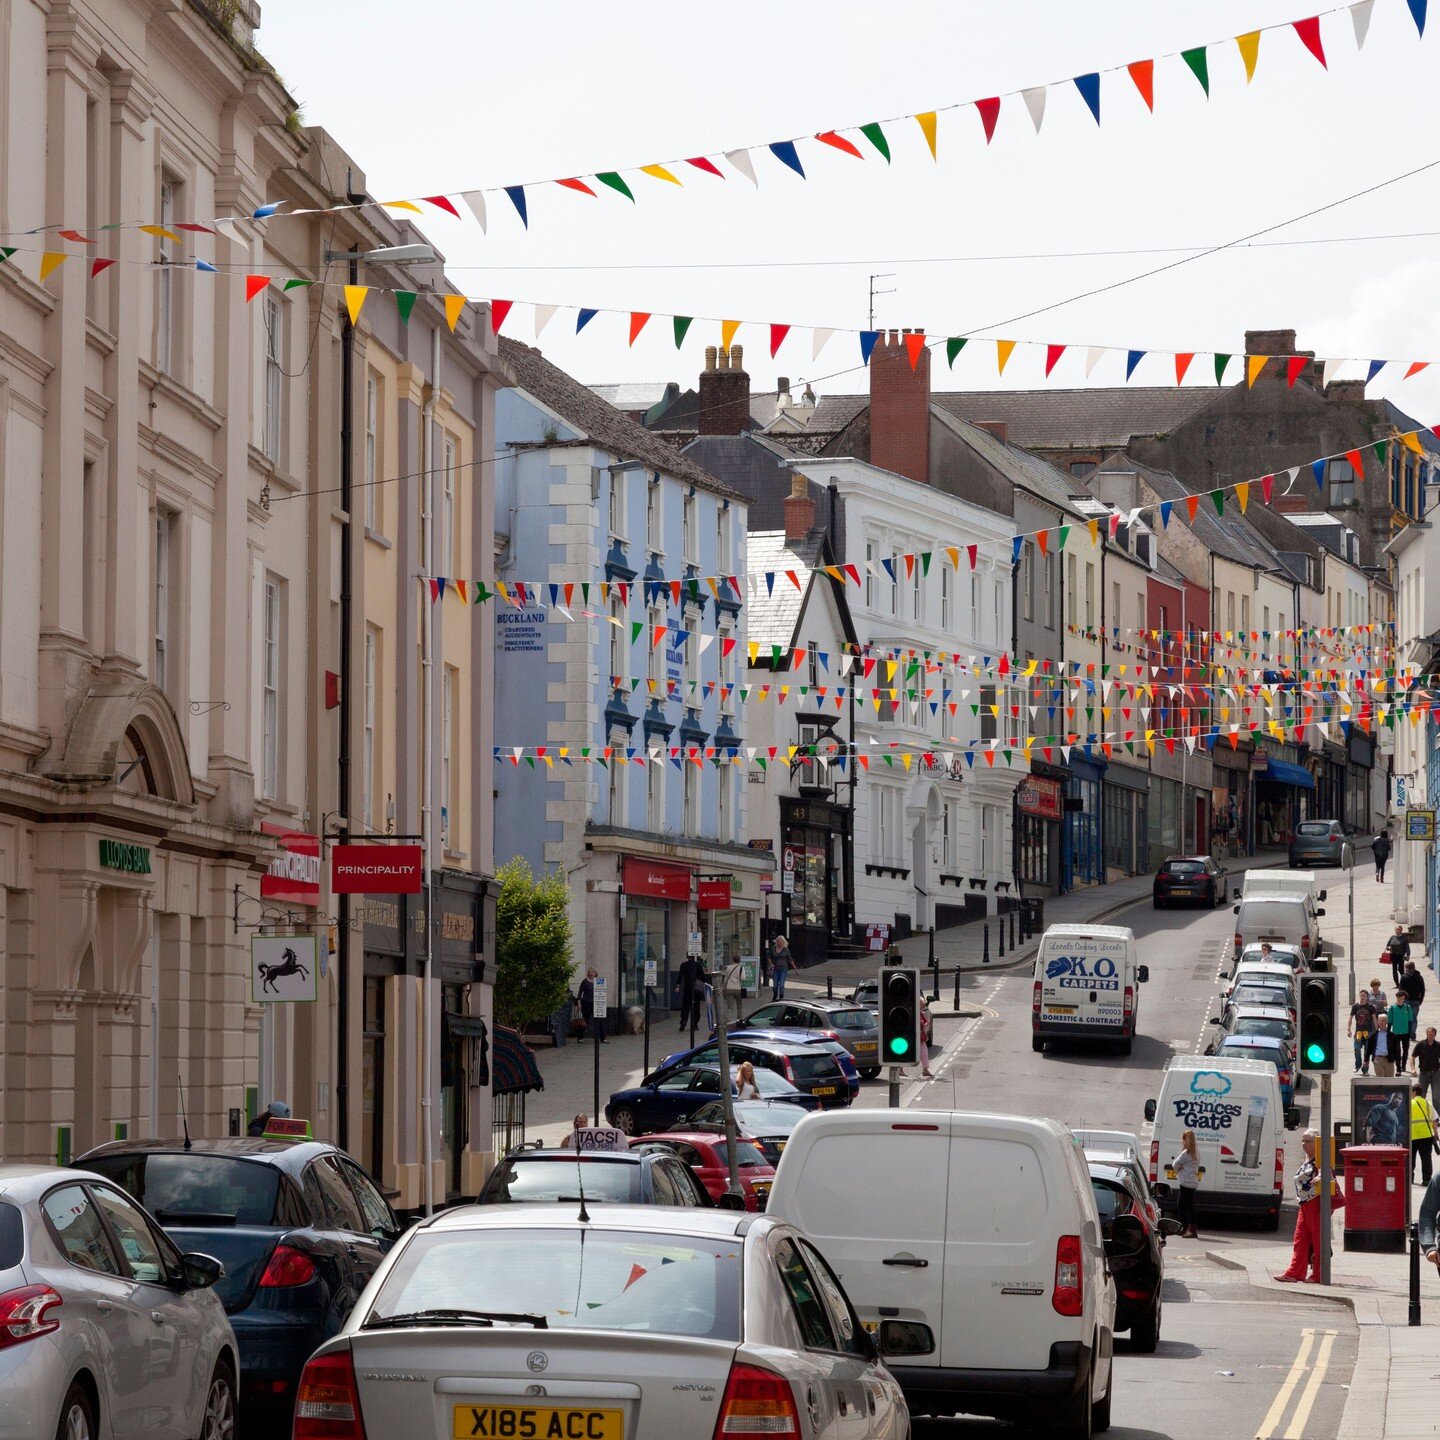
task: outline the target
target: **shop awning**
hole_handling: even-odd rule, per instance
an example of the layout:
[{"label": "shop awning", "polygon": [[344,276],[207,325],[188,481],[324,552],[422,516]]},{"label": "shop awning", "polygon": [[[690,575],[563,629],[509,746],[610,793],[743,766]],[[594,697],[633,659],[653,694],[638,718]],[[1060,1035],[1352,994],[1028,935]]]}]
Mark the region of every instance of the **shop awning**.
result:
[{"label": "shop awning", "polygon": [[491,1056],[491,1083],[494,1096],[544,1090],[544,1083],[533,1055],[517,1031],[503,1026],[495,1025]]},{"label": "shop awning", "polygon": [[1308,770],[1300,766],[1272,757],[1268,763],[1267,772],[1257,773],[1257,778],[1274,780],[1280,783],[1303,789],[1314,789],[1314,779]]}]

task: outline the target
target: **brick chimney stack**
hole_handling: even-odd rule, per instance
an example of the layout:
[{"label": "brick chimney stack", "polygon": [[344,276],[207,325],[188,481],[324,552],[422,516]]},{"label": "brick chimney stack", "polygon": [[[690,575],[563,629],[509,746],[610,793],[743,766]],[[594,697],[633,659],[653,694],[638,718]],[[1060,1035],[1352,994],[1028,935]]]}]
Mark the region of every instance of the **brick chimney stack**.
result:
[{"label": "brick chimney stack", "polygon": [[794,544],[805,539],[814,526],[816,506],[809,493],[808,481],[803,475],[796,473],[791,476],[791,491],[784,501],[785,533],[787,544]]},{"label": "brick chimney stack", "polygon": [[752,428],[750,409],[750,378],[743,368],[743,347],[737,345],[732,347],[706,347],[705,368],[700,377],[698,392],[698,434],[703,435],[738,435]]},{"label": "brick chimney stack", "polygon": [[1008,422],[998,421],[986,421],[982,420],[974,422],[977,427],[991,434],[1002,444],[1008,444]]},{"label": "brick chimney stack", "polygon": [[929,483],[929,458],[930,353],[923,347],[913,368],[904,338],[909,331],[881,333],[870,359],[870,463],[903,475],[920,483]]}]

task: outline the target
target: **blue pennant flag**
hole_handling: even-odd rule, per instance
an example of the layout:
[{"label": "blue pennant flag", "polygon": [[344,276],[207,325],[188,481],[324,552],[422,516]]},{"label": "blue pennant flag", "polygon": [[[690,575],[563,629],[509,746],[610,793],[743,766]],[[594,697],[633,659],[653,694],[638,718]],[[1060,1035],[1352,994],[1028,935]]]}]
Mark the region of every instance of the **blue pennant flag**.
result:
[{"label": "blue pennant flag", "polygon": [[1127,350],[1126,375],[1127,382],[1131,377],[1136,367],[1146,352],[1142,350]]},{"label": "blue pennant flag", "polygon": [[1074,82],[1098,125],[1100,121],[1100,77],[1097,71],[1074,77]]},{"label": "blue pennant flag", "polygon": [[576,334],[580,333],[596,315],[598,310],[591,308],[582,308],[578,311],[576,326]]},{"label": "blue pennant flag", "polygon": [[1160,507],[1160,513],[1162,521],[1162,529],[1168,529],[1168,524],[1173,508],[1173,502],[1169,501],[1162,501]]},{"label": "blue pennant flag", "polygon": [[522,221],[523,226],[528,229],[528,214],[524,187],[518,185],[504,187],[507,195],[515,207]]},{"label": "blue pennant flag", "polygon": [[1311,466],[1315,481],[1318,489],[1323,489],[1325,472],[1326,461],[1322,459],[1311,462]]},{"label": "blue pennant flag", "polygon": [[878,339],[878,331],[862,331],[859,335],[862,358],[862,363],[868,365]]},{"label": "blue pennant flag", "polygon": [[804,170],[796,150],[794,142],[789,140],[770,143],[769,147],[773,154],[802,178],[806,178]]}]

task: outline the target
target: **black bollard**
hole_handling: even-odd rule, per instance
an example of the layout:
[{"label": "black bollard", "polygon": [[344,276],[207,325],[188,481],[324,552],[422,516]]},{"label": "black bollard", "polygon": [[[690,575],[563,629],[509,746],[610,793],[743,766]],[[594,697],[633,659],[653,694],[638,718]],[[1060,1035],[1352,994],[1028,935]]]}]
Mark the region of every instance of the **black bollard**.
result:
[{"label": "black bollard", "polygon": [[998,958],[1004,958],[1006,951],[1006,944],[1005,921],[1003,915],[998,918]]},{"label": "black bollard", "polygon": [[928,963],[932,972],[931,1003],[938,1003],[939,997],[939,967],[935,952],[934,931],[933,924],[928,934],[929,958]]},{"label": "black bollard", "polygon": [[826,980],[826,989],[827,999],[833,999],[833,977],[827,973]]},{"label": "black bollard", "polygon": [[960,1003],[961,977],[960,967],[957,961],[956,968],[954,974],[954,1008],[958,1011]]},{"label": "black bollard", "polygon": [[1418,1233],[1418,1224],[1412,1223],[1410,1227],[1409,1264],[1409,1294],[1408,1325],[1415,1328],[1421,1324],[1420,1281],[1421,1266]]},{"label": "black bollard", "polygon": [[983,924],[983,950],[982,963],[989,964],[991,959],[990,952],[990,934],[988,922]]},{"label": "black bollard", "polygon": [[1012,909],[1009,915],[1010,937],[1010,941],[1012,952],[1016,945],[1016,912]]}]

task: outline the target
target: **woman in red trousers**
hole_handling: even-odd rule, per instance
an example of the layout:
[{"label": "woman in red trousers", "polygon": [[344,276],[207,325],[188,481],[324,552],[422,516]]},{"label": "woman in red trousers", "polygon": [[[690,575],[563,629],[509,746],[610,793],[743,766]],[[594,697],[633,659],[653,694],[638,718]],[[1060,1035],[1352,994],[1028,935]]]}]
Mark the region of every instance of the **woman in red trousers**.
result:
[{"label": "woman in red trousers", "polygon": [[[1274,1277],[1278,1282],[1293,1283],[1308,1280],[1312,1283],[1319,1283],[1321,1200],[1317,1132],[1307,1129],[1302,1138],[1305,1159],[1295,1177],[1294,1183],[1299,1206],[1291,1258],[1287,1269]],[[1345,1206],[1344,1192],[1336,1183],[1330,1204],[1332,1214]]]}]

